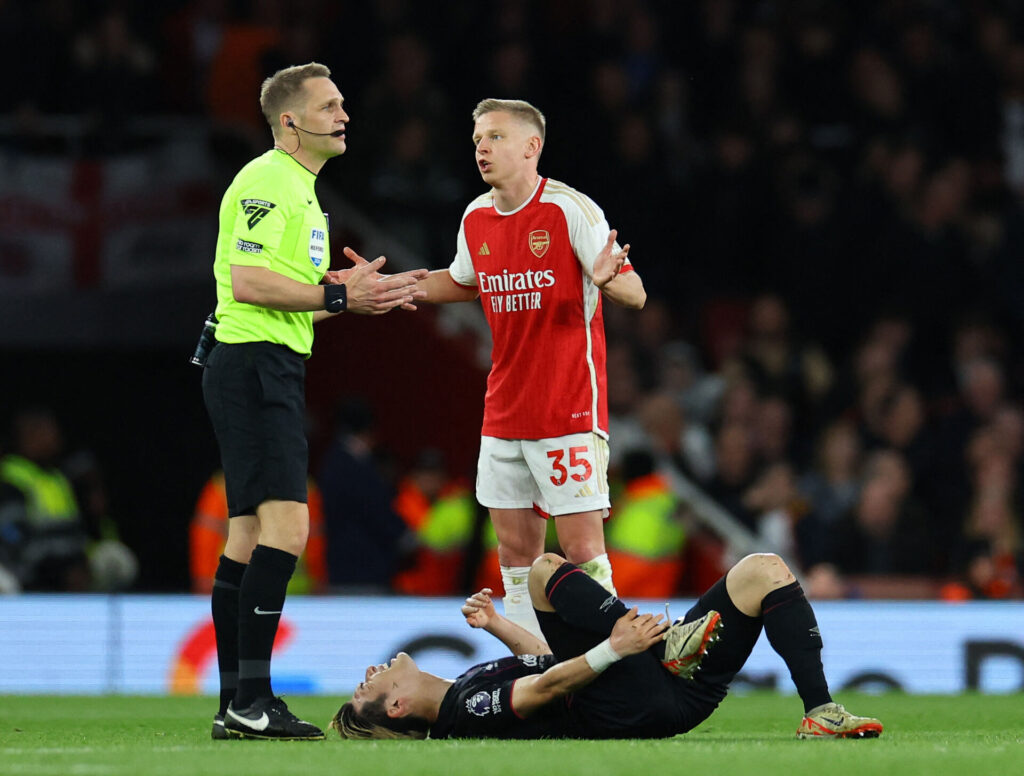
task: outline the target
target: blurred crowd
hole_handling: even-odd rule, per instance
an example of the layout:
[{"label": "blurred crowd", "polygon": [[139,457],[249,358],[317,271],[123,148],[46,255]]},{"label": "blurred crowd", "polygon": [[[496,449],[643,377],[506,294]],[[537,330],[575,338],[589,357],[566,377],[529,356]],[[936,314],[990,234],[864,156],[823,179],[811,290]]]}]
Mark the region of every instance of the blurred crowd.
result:
[{"label": "blurred crowd", "polygon": [[111,515],[106,478],[100,462],[88,448],[69,445],[56,413],[49,406],[34,405],[16,408],[0,444],[0,595],[26,592],[116,592],[131,589],[139,572],[136,554],[121,541],[117,522]]},{"label": "blurred crowd", "polygon": [[[606,306],[615,512],[607,530],[620,590],[645,567],[682,590],[716,545],[668,484],[665,472],[686,477],[742,523],[764,549],[780,552],[801,568],[819,597],[870,594],[865,577],[935,579],[934,594],[952,598],[1021,596],[1024,573],[1021,500],[1024,454],[1024,5],[1008,0],[864,0],[855,4],[806,0],[511,0],[491,5],[403,0],[170,0],[142,9],[138,3],[0,0],[0,57],[16,77],[0,97],[0,110],[26,129],[20,143],[32,151],[31,126],[39,115],[75,113],[97,127],[91,153],[117,153],[121,123],[137,115],[203,117],[258,149],[268,141],[255,98],[261,78],[282,66],[318,59],[332,67],[352,117],[346,161],[323,176],[432,267],[448,265],[462,208],[480,190],[469,143],[472,107],[483,97],[524,97],[545,111],[550,125],[541,171],[591,195],[633,250],[631,256],[652,294],[640,315]],[[440,492],[467,494],[451,481],[420,500],[378,537],[408,571]],[[474,508],[450,518],[476,559],[486,558],[489,540]],[[45,40],[47,55],[25,68],[20,40]],[[331,575],[331,531],[330,494],[325,491],[326,575]],[[411,466],[389,478],[398,491]]]}]

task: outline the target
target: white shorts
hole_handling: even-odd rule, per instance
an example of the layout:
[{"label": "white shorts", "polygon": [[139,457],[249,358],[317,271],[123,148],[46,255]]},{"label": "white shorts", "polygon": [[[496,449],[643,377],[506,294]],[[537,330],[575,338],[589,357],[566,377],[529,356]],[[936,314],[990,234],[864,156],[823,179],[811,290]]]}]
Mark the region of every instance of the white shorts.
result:
[{"label": "white shorts", "polygon": [[610,505],[607,473],[609,448],[606,440],[596,433],[586,432],[539,440],[509,440],[485,436],[481,437],[476,486],[476,498],[484,507],[506,509],[533,508],[546,517],[601,510],[606,518]]}]

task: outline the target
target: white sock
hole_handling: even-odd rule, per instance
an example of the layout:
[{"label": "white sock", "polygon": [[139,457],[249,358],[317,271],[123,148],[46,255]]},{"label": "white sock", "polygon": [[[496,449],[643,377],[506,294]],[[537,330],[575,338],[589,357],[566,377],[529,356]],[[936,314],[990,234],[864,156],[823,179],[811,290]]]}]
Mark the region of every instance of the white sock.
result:
[{"label": "white sock", "polygon": [[516,567],[500,566],[501,573],[505,594],[503,601],[504,615],[511,621],[530,632],[543,642],[545,640],[534,611],[528,588],[528,575],[531,567]]},{"label": "white sock", "polygon": [[590,577],[600,584],[610,593],[617,596],[617,592],[612,581],[612,570],[609,558],[605,552],[589,561],[583,563],[575,564]]}]

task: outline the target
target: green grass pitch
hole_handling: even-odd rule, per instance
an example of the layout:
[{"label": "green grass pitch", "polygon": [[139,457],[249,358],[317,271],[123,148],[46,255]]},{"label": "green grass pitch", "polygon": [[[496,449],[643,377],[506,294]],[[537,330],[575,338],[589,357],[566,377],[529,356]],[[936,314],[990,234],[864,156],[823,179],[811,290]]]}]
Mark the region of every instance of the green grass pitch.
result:
[{"label": "green grass pitch", "polygon": [[[710,776],[781,776],[854,774],[983,776],[1024,773],[1024,694],[1008,695],[912,696],[894,693],[879,695],[844,694],[838,699],[855,713],[878,716],[886,726],[882,738],[862,741],[798,741],[793,737],[802,711],[795,696],[757,693],[730,696],[710,719],[689,734],[661,741],[532,741],[344,742],[333,736],[325,742],[280,743],[247,741],[211,741],[208,734],[215,702],[209,698],[0,696],[0,775],[32,774],[117,776],[143,774],[246,776],[297,774],[308,776],[467,774],[483,776],[580,776],[700,774]],[[325,724],[339,705],[341,698],[296,696],[288,699],[293,710],[305,719]]]}]

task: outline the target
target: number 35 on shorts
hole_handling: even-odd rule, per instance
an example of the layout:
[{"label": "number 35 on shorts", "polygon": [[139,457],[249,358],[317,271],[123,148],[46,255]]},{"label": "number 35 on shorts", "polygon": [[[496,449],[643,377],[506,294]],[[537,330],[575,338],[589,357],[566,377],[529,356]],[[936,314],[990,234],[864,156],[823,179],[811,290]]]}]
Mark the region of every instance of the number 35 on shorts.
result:
[{"label": "number 35 on shorts", "polygon": [[591,453],[588,445],[570,447],[566,449],[549,450],[545,453],[550,460],[554,474],[549,477],[554,486],[563,486],[569,478],[578,483],[586,482],[593,476],[593,467],[589,459]]}]

